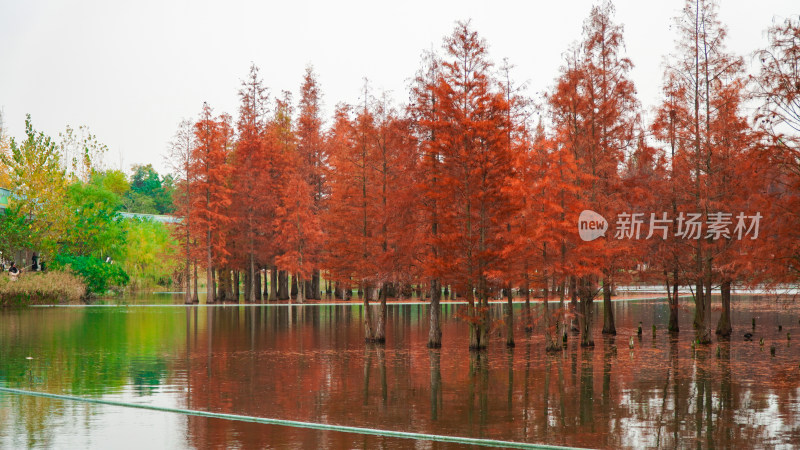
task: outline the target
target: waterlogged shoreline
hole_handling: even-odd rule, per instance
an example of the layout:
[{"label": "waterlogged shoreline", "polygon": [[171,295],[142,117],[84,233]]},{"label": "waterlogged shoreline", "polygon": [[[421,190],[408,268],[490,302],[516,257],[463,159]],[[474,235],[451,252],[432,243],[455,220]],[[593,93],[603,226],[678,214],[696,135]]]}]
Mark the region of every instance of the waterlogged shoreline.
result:
[{"label": "waterlogged shoreline", "polygon": [[[308,300],[303,303],[299,303],[288,300],[250,303],[242,301],[208,304],[204,302],[189,304],[180,303],[166,304],[150,304],[130,303],[122,299],[104,299],[115,301],[115,303],[75,304],[30,305],[30,307],[44,308],[53,307],[81,308],[92,307],[191,307],[195,306],[212,307],[236,307],[240,306],[257,307],[290,306],[341,306],[352,305],[359,306],[363,305],[363,300],[358,298],[347,301],[343,300],[330,301],[326,300]],[[654,296],[643,295],[639,296],[620,296],[612,298],[612,302],[654,301],[667,300],[667,296]],[[429,301],[421,300],[409,300],[389,299],[386,304],[393,305],[428,305]],[[442,300],[440,305],[467,305],[468,301],[454,300]],[[525,299],[514,298],[513,305],[525,305]],[[540,304],[544,303],[542,298],[531,298],[530,304]],[[488,304],[507,304],[507,300],[490,300]],[[692,294],[680,293],[679,298],[691,298]],[[558,305],[558,300],[548,300],[549,305]],[[378,301],[371,301],[370,305],[379,305]],[[169,293],[177,295],[183,293]],[[601,298],[594,301],[602,301]],[[565,303],[569,303],[568,299]]]}]

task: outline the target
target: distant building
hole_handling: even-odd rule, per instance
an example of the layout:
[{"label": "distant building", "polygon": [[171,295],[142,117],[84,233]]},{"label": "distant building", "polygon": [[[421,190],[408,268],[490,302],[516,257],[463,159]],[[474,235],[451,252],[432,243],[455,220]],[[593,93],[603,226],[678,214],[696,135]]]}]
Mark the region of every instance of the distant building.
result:
[{"label": "distant building", "polygon": [[11,192],[10,190],[4,188],[0,188],[0,213],[3,213],[7,209]]},{"label": "distant building", "polygon": [[149,220],[154,222],[169,223],[180,223],[182,219],[179,217],[167,215],[160,215],[137,213],[123,212],[119,212],[118,215],[123,218],[130,219],[142,219]]}]

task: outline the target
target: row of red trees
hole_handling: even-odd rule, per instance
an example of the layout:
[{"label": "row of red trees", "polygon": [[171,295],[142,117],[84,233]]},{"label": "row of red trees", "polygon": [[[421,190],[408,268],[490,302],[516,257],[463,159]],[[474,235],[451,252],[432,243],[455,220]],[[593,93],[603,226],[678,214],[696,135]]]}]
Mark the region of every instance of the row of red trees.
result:
[{"label": "row of red trees", "polygon": [[[288,93],[271,101],[255,66],[241,85],[239,119],[214,114],[207,104],[196,122],[182,124],[172,149],[180,181],[178,204],[184,220],[176,231],[184,250],[186,277],[195,281],[185,301],[197,301],[197,267],[206,268],[208,302],[238,300],[242,275],[245,300],[319,299],[322,289],[344,298],[357,287],[367,309],[371,300],[381,302],[376,314],[365,314],[365,339],[379,341],[386,339],[386,297],[410,295],[412,287],[431,302],[429,346],[441,346],[440,296],[456,293],[467,300],[471,348],[485,348],[490,327],[488,299],[506,293],[507,344],[513,345],[512,294],[517,288],[526,299],[525,325],[530,325],[529,303],[532,291],[541,293],[545,301],[571,299],[574,314],[543,315],[549,349],[553,349],[572,317],[577,317],[583,345],[591,346],[592,302],[602,292],[605,333],[616,333],[610,300],[614,284],[647,277],[666,284],[671,304],[670,330],[677,331],[678,286],[693,286],[696,305],[695,325],[703,342],[711,341],[710,294],[719,285],[724,307],[716,332],[730,335],[730,292],[732,284],[796,281],[799,169],[797,156],[799,24],[789,21],[770,30],[771,46],[762,56],[762,74],[747,79],[742,58],[725,52],[725,29],[718,21],[714,2],[689,0],[677,21],[680,39],[664,74],[664,95],[651,124],[645,126],[630,74],[632,62],[623,56],[623,27],[614,23],[611,3],[594,7],[585,23],[582,40],[568,50],[557,80],[544,105],[536,106],[511,80],[507,62],[498,71],[489,59],[486,44],[468,24],[459,22],[439,53],[427,53],[410,87],[410,102],[399,109],[384,95],[373,95],[367,83],[358,104],[338,106],[328,129],[323,128],[318,81],[309,67],[303,80],[297,112]],[[578,217],[582,210],[593,210],[612,222],[605,237],[584,243],[578,236]],[[752,239],[755,229],[737,239],[735,215],[743,211],[751,226],[757,212],[763,219],[759,239]],[[744,104],[758,97],[762,106],[754,124],[744,115]],[[615,222],[628,214],[641,220],[641,236]],[[704,227],[698,239],[686,234],[690,216]],[[720,217],[728,220],[729,233],[709,233]],[[535,110],[544,118],[533,124]]]}]

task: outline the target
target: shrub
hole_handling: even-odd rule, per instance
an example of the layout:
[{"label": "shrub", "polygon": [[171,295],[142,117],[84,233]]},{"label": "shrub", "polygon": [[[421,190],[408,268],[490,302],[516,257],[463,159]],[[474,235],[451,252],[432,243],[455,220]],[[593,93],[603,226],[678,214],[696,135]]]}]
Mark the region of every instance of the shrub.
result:
[{"label": "shrub", "polygon": [[60,271],[51,271],[43,273],[22,273],[16,281],[11,281],[7,274],[0,275],[0,306],[24,306],[34,304],[76,303],[85,295],[86,288],[82,280],[78,277],[68,272]]},{"label": "shrub", "polygon": [[82,278],[86,285],[87,294],[92,295],[101,295],[106,293],[110,289],[120,289],[127,285],[129,278],[128,274],[117,264],[109,264],[98,258],[87,256],[76,256],[65,254],[59,254],[54,259],[52,264],[54,268],[62,270],[67,270]]}]

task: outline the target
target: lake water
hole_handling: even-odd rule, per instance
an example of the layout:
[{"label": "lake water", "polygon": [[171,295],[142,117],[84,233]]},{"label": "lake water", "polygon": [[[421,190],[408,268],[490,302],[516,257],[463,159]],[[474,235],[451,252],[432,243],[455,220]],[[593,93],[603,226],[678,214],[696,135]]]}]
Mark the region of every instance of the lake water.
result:
[{"label": "lake water", "polygon": [[[665,301],[614,302],[618,333],[614,339],[601,336],[602,305],[595,310],[595,348],[584,351],[573,334],[564,353],[547,356],[541,328],[528,335],[518,325],[514,350],[506,350],[499,321],[486,353],[470,352],[467,347],[467,325],[458,318],[456,304],[443,306],[443,348],[427,350],[427,307],[423,305],[390,305],[386,346],[367,345],[363,340],[361,305],[269,305],[181,306],[179,296],[161,295],[131,300],[128,306],[59,307],[0,310],[0,387],[138,404],[375,429],[581,447],[792,447],[800,444],[800,308],[795,303],[774,298],[734,297],[733,338],[692,349],[691,306],[681,310],[681,334],[674,340],[665,331],[669,311]],[[246,422],[0,392],[0,448],[457,448],[455,444]],[[753,341],[743,341],[754,316],[757,324]],[[501,305],[495,305],[491,314],[500,321]],[[635,337],[639,321],[645,326],[642,338]],[[634,348],[629,350],[629,337],[634,335]]]}]

